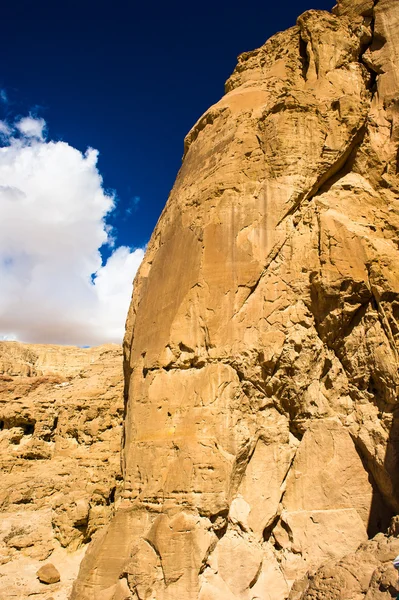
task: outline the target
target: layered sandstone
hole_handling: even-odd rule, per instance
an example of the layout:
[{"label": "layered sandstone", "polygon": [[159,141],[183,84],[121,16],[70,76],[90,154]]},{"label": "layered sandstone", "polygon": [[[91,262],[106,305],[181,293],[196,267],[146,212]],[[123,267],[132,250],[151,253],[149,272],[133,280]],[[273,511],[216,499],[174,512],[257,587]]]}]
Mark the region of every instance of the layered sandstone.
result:
[{"label": "layered sandstone", "polygon": [[[96,531],[110,520],[121,479],[119,458],[123,412],[123,383],[121,347],[110,345],[89,349],[40,345],[27,345],[14,342],[0,342],[0,461],[2,474],[0,480],[0,599],[66,600],[88,542]],[[48,562],[59,572],[60,581],[47,586],[36,574],[49,572]]]},{"label": "layered sandstone", "polygon": [[[341,0],[332,12],[310,10],[299,17],[296,26],[271,38],[260,49],[240,55],[237,67],[226,85],[226,95],[200,118],[186,138],[184,162],[136,278],[124,345],[127,407],[123,451],[124,489],[121,505],[109,527],[97,536],[84,560],[72,596],[73,600],[281,600],[290,598],[388,598],[396,584],[391,580],[386,586],[378,579],[398,548],[394,539],[383,537],[391,517],[399,511],[398,428],[399,266],[399,3],[395,0]],[[338,570],[363,559],[368,564],[350,595],[339,596]],[[322,587],[330,577],[330,592]]]}]

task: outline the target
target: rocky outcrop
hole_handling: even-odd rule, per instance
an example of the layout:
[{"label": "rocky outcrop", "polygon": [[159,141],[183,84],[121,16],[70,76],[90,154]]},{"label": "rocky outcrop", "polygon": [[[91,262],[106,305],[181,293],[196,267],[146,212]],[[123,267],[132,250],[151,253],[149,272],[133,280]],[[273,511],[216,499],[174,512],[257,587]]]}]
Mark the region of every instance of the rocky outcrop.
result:
[{"label": "rocky outcrop", "polygon": [[0,458],[2,475],[0,479],[0,598],[25,600],[31,598],[47,600],[52,594],[56,600],[64,600],[69,596],[71,585],[87,545],[94,533],[108,522],[113,513],[114,502],[118,497],[121,478],[119,457],[123,414],[123,385],[121,348],[112,345],[89,349],[21,344],[16,342],[0,342]]},{"label": "rocky outcrop", "polygon": [[289,598],[291,600],[353,600],[357,599],[376,600],[390,600],[397,597],[399,590],[398,574],[391,561],[399,554],[399,538],[395,537],[388,537],[379,532],[372,541],[361,544],[357,551],[339,560],[328,562],[315,573],[309,573],[301,580],[296,581],[293,586]]},{"label": "rocky outcrop", "polygon": [[[296,26],[271,38],[260,49],[241,55],[221,101],[204,114],[186,137],[184,162],[136,278],[124,345],[126,394],[123,459],[124,497],[110,526],[98,535],[82,563],[72,596],[73,600],[132,598],[140,600],[282,600],[295,593],[295,598],[381,598],[378,581],[388,555],[378,549],[375,560],[369,557],[375,547],[392,542],[380,536],[399,509],[398,464],[399,236],[399,9],[397,0],[341,0],[332,12],[310,10],[299,17]],[[367,555],[367,574],[349,596],[339,596],[339,583],[323,596],[323,582],[350,562],[357,551]]]}]

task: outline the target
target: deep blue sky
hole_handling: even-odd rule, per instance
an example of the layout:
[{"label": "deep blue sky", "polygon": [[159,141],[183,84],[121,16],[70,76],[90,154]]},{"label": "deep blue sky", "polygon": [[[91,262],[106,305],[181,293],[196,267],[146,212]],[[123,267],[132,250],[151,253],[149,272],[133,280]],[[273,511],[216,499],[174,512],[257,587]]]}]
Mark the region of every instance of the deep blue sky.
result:
[{"label": "deep blue sky", "polygon": [[[275,2],[253,0],[205,2],[140,2],[113,0],[34,0],[16,0],[2,4],[0,87],[6,90],[10,103],[7,108],[9,118],[31,112],[46,119],[51,139],[61,139],[83,151],[90,145],[100,151],[99,168],[107,188],[115,189],[119,198],[119,210],[111,221],[116,227],[118,245],[140,246],[148,240],[165,203],[181,163],[184,136],[202,113],[222,96],[224,83],[234,69],[237,54],[260,46],[271,35],[294,24],[297,16],[308,8],[331,9],[334,0],[303,0]],[[130,216],[125,212],[136,196],[141,200]]]}]

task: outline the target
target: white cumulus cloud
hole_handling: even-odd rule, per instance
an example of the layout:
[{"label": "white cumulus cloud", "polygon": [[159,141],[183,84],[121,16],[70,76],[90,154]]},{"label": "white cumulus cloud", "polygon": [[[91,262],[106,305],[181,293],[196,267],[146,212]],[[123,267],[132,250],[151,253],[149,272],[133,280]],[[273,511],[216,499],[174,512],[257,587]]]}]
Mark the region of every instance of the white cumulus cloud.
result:
[{"label": "white cumulus cloud", "polygon": [[97,168],[97,150],[89,149],[83,154],[65,142],[45,141],[43,137],[46,125],[43,119],[25,117],[14,126],[20,133],[19,137],[8,137],[6,145],[0,148],[0,339],[15,339],[31,342],[90,345],[121,341],[135,273],[143,257],[144,250],[118,246],[103,266],[99,249],[104,244],[113,245],[112,234],[104,219],[115,206],[115,198],[104,191],[102,180]]},{"label": "white cumulus cloud", "polygon": [[0,134],[3,136],[7,137],[11,135],[11,130],[10,128],[5,121],[0,120]]},{"label": "white cumulus cloud", "polygon": [[23,117],[20,121],[16,123],[16,127],[20,133],[24,136],[28,138],[35,138],[43,140],[44,134],[45,123],[44,119],[35,118],[30,116],[28,117]]}]

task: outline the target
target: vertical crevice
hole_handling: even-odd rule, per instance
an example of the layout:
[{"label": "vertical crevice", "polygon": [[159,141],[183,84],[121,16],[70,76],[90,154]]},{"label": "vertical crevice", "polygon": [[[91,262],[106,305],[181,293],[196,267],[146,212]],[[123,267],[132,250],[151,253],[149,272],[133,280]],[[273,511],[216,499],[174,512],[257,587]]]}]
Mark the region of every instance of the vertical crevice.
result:
[{"label": "vertical crevice", "polygon": [[300,33],[299,40],[299,53],[300,59],[302,66],[302,76],[305,81],[307,80],[307,75],[309,67],[309,57],[307,49],[307,43],[303,38],[301,34]]}]

